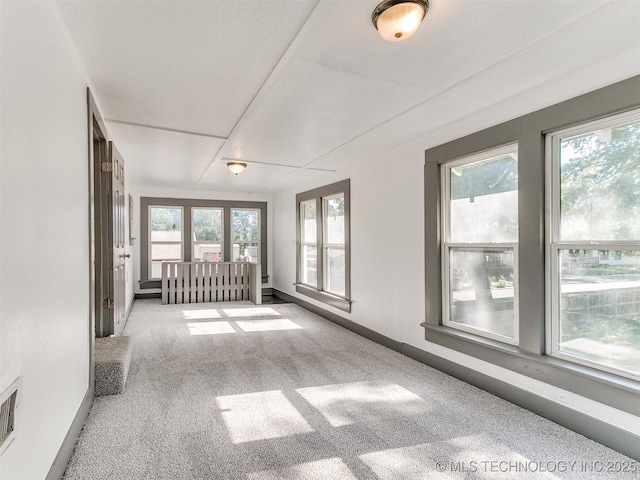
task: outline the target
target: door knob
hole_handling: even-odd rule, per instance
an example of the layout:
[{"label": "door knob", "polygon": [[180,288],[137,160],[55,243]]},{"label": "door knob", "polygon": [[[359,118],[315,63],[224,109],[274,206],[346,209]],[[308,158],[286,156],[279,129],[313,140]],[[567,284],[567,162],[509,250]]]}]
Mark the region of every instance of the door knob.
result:
[{"label": "door knob", "polygon": [[130,254],[125,254],[121,255],[121,257],[126,258],[130,258]]}]

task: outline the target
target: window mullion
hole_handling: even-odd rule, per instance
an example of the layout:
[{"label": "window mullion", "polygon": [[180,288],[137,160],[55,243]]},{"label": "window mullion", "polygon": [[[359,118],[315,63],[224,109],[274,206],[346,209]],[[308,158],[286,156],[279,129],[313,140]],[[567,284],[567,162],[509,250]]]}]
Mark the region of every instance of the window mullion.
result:
[{"label": "window mullion", "polygon": [[317,278],[317,290],[324,290],[324,276],[325,266],[324,243],[325,232],[324,231],[324,214],[322,197],[316,197],[316,237],[317,246],[316,250],[317,260],[316,270]]}]

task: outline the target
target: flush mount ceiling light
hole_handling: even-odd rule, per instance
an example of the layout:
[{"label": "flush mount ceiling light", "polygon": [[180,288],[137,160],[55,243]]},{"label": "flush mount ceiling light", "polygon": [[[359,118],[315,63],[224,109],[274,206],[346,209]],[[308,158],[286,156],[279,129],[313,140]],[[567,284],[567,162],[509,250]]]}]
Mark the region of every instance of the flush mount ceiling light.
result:
[{"label": "flush mount ceiling light", "polygon": [[406,39],[416,32],[425,16],[429,8],[429,4],[428,0],[385,0],[378,5],[374,10],[372,14],[372,21],[375,27],[383,38],[388,41],[398,41]]},{"label": "flush mount ceiling light", "polygon": [[238,162],[228,162],[227,165],[230,171],[236,175],[243,172],[247,165],[246,163]]}]

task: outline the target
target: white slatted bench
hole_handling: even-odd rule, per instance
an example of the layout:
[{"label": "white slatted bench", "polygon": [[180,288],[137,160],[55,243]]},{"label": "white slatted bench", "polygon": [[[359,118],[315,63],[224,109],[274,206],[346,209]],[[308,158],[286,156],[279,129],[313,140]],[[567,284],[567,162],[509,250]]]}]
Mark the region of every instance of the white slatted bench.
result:
[{"label": "white slatted bench", "polygon": [[162,262],[162,304],[205,303],[211,302],[250,301],[257,305],[261,305],[261,264],[242,262],[222,262],[218,263],[200,262]]}]

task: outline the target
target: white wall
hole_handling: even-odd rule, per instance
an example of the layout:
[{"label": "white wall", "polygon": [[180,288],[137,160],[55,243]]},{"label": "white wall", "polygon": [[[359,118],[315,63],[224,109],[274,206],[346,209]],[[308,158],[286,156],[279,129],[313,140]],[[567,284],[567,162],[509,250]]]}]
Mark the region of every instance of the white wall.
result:
[{"label": "white wall", "polygon": [[268,272],[262,272],[263,275],[269,273],[269,281],[262,287],[272,287],[273,271],[273,195],[265,193],[250,194],[234,192],[221,192],[205,190],[172,189],[142,186],[133,186],[134,210],[134,236],[136,240],[133,249],[133,280],[135,293],[147,293],[159,291],[159,289],[149,289],[141,290],[139,285],[140,277],[140,264],[141,260],[140,245],[141,234],[140,229],[140,197],[147,197],[189,199],[220,200],[256,202],[267,202],[267,266]]},{"label": "white wall", "polygon": [[1,1],[1,101],[0,256],[0,392],[17,377],[22,377],[16,420],[15,440],[0,458],[0,478],[35,480],[46,476],[87,390],[89,382],[89,344],[90,338],[88,196],[86,76],[54,6],[49,1],[23,2]]},{"label": "white wall", "polygon": [[[424,330],[419,324],[425,320],[424,243],[424,184],[423,177],[424,151],[445,140],[420,141],[399,150],[366,162],[354,163],[337,173],[277,194],[274,201],[274,288],[318,306],[398,341],[411,345],[574,409],[636,434],[640,433],[637,418],[632,415],[464,354],[424,340]],[[351,178],[351,266],[352,312],[348,314],[296,293],[294,288],[296,263],[296,211],[295,194],[337,181]]]}]

